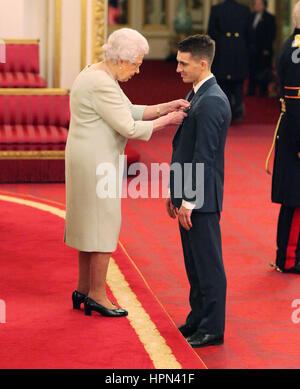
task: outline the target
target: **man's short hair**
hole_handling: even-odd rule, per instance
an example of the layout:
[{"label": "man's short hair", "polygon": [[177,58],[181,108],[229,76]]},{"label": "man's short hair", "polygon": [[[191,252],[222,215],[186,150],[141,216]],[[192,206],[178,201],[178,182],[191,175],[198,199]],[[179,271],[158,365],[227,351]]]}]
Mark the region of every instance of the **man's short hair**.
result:
[{"label": "man's short hair", "polygon": [[215,41],[211,39],[208,35],[201,34],[197,34],[186,38],[178,44],[178,50],[181,52],[187,52],[191,53],[192,57],[200,59],[206,59],[211,66],[214,58],[215,52]]}]

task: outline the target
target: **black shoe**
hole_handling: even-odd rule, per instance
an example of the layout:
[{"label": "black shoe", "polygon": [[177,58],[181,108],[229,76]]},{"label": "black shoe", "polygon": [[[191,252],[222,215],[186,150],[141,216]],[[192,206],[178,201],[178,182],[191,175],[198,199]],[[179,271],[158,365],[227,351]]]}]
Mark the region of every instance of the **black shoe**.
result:
[{"label": "black shoe", "polygon": [[87,296],[81,293],[76,290],[72,293],[73,309],[80,309],[80,305],[85,302],[84,301]]},{"label": "black shoe", "polygon": [[220,345],[224,343],[224,336],[222,335],[215,335],[205,334],[198,332],[196,332],[191,336],[187,338],[188,343],[194,348],[205,347],[205,346],[216,345]]},{"label": "black shoe", "polygon": [[184,324],[179,327],[178,328],[178,329],[184,337],[188,337],[192,335],[196,332],[197,328],[197,326],[195,326],[188,324]]},{"label": "black shoe", "polygon": [[125,310],[120,308],[110,309],[107,308],[98,303],[92,299],[88,297],[84,300],[84,305],[85,315],[91,316],[92,315],[92,311],[96,311],[97,312],[103,316],[112,317],[118,317],[127,316],[128,312]]}]

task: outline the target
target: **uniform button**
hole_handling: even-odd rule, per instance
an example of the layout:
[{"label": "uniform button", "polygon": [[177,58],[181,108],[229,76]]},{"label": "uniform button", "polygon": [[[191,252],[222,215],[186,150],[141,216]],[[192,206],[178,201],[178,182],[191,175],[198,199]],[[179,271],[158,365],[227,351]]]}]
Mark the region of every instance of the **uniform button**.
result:
[{"label": "uniform button", "polygon": [[279,135],[278,134],[276,138],[279,139]]},{"label": "uniform button", "polygon": [[228,36],[226,37],[231,37],[231,33],[229,32],[228,31],[226,35]]},{"label": "uniform button", "polygon": [[239,33],[237,32],[234,34],[237,39],[239,37]]},{"label": "uniform button", "polygon": [[231,79],[231,75],[227,75],[227,78],[228,80]]}]

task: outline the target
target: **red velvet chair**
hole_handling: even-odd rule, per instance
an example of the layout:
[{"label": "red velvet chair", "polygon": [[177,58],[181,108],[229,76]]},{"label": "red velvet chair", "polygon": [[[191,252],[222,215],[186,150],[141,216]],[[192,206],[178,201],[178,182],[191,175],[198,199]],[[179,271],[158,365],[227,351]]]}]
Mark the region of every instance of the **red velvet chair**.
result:
[{"label": "red velvet chair", "polygon": [[47,86],[46,82],[39,74],[39,40],[35,39],[27,39],[17,40],[5,39],[5,63],[0,63],[0,88],[44,88]]},{"label": "red velvet chair", "polygon": [[64,162],[64,151],[67,138],[69,122],[69,91],[62,89],[41,88],[35,89],[5,89],[0,89],[0,183],[9,182],[64,182],[65,175]]}]

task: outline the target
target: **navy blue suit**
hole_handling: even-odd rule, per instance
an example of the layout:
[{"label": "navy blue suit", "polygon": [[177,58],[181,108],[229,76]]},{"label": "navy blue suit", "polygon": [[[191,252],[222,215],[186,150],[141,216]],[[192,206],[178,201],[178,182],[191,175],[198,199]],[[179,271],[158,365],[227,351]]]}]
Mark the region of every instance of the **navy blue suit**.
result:
[{"label": "navy blue suit", "polygon": [[[191,219],[193,227],[188,231],[180,225],[180,230],[186,269],[190,284],[190,299],[191,311],[187,319],[187,323],[196,327],[201,333],[218,335],[224,333],[225,321],[226,280],[223,264],[220,227],[219,223],[223,200],[224,166],[224,151],[227,134],[231,119],[230,103],[214,77],[205,82],[199,89],[192,100],[188,116],[179,127],[174,137],[170,179],[171,202],[179,209],[183,199],[195,203],[196,207],[192,213]],[[204,164],[204,180],[197,181],[195,172],[197,164]],[[172,170],[173,163],[181,167],[184,172],[184,164],[190,164],[189,175],[178,174],[178,170]],[[195,193],[194,197],[187,197],[185,189],[192,184]],[[180,185],[182,189],[182,195],[178,197],[178,189]],[[198,193],[204,193],[204,199],[200,197]],[[204,191],[200,188],[204,183]]]}]

